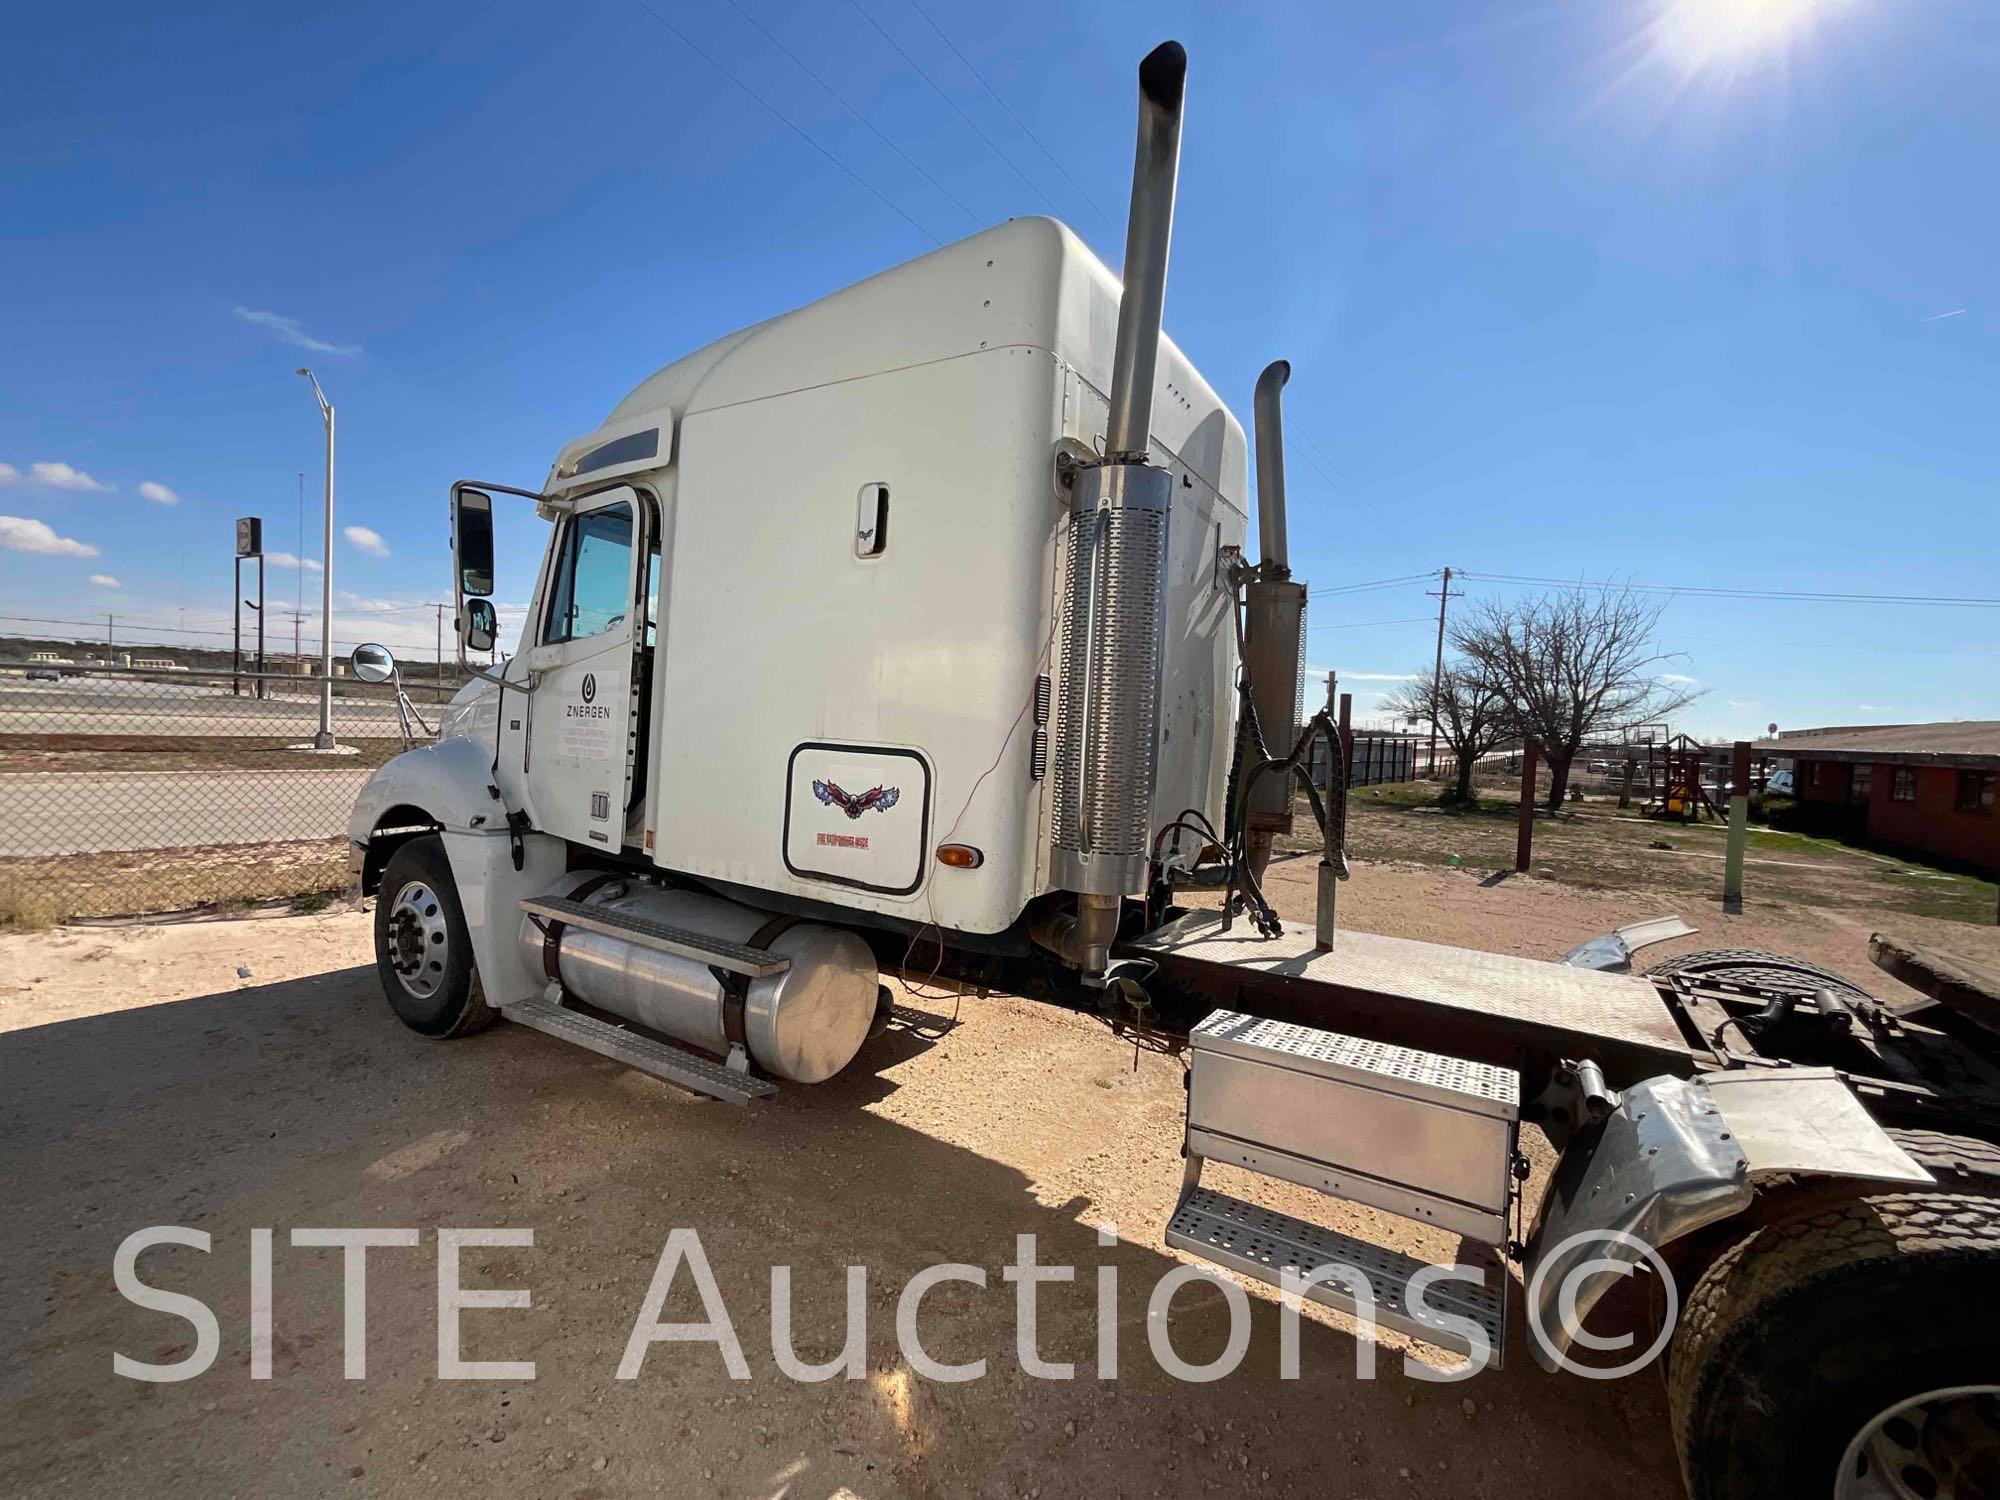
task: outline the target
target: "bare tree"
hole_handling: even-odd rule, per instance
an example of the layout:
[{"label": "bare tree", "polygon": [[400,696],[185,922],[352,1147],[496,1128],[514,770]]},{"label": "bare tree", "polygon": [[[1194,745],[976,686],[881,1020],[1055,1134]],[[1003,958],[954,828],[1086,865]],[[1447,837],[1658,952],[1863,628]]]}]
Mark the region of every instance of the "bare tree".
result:
[{"label": "bare tree", "polygon": [[1548,807],[1559,808],[1565,796],[1572,762],[1586,740],[1644,721],[1665,718],[1689,704],[1699,692],[1661,680],[1660,668],[1679,658],[1656,647],[1657,626],[1664,603],[1653,603],[1630,590],[1579,587],[1512,604],[1488,601],[1462,617],[1451,637],[1468,666],[1492,682],[1505,697],[1520,733],[1540,740],[1553,777]]},{"label": "bare tree", "polygon": [[1427,670],[1416,675],[1407,687],[1389,694],[1382,705],[1386,711],[1414,719],[1434,720],[1457,761],[1454,800],[1464,804],[1472,800],[1472,778],[1477,759],[1500,745],[1511,733],[1510,702],[1494,681],[1465,662],[1453,662],[1440,677]]}]

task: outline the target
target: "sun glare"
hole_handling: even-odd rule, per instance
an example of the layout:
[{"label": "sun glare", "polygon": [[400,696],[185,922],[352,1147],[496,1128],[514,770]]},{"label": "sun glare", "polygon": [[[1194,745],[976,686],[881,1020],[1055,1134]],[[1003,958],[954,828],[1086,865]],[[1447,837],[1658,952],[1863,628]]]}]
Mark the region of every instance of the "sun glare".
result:
[{"label": "sun glare", "polygon": [[1659,53],[1689,72],[1718,66],[1734,68],[1792,47],[1842,0],[1662,0],[1652,30]]}]

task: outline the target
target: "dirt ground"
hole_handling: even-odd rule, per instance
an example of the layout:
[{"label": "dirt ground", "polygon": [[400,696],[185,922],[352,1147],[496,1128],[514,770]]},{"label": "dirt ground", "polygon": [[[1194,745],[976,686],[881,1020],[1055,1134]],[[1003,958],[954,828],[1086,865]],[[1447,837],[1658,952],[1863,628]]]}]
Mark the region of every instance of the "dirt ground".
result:
[{"label": "dirt ground", "polygon": [[[418,1494],[835,1496],[1248,1495],[1663,1500],[1681,1493],[1654,1374],[1603,1384],[1539,1371],[1518,1322],[1506,1368],[1449,1386],[1412,1379],[1386,1339],[1374,1382],[1355,1379],[1355,1339],[1339,1317],[1307,1311],[1298,1381],[1278,1378],[1278,1305],[1256,1286],[1249,1351],[1233,1375],[1204,1386],[1170,1379],[1147,1352],[1146,1296],[1178,1259],[1160,1240],[1179,1183],[1180,1063],[1121,1045],[1093,1021],[1007,998],[965,1001],[960,1026],[941,1038],[890,1030],[839,1079],[736,1112],[512,1025],[447,1045],[418,1040],[392,1020],[368,963],[368,914],[343,911],[0,936],[0,1168],[10,1197],[0,1323],[0,1495]],[[1611,926],[1660,913],[1658,899],[1442,868],[1363,864],[1341,897],[1347,925],[1546,957]],[[1773,946],[1893,992],[1864,956],[1877,924],[1994,962],[2000,941],[1989,928],[1839,907],[1802,910],[1754,900],[1742,916],[1683,902],[1701,934],[1673,946]],[[662,1247],[676,1226],[698,1229],[753,1375],[733,1382],[712,1345],[655,1343],[635,1381],[614,1377]],[[157,1247],[139,1263],[146,1282],[201,1297],[220,1318],[220,1355],[206,1374],[180,1384],[145,1384],[113,1374],[113,1355],[171,1361],[193,1347],[187,1322],[128,1303],[113,1287],[113,1252],[134,1228],[185,1224],[212,1236],[210,1251]],[[438,1227],[530,1226],[533,1246],[466,1250],[465,1285],[531,1289],[531,1306],[464,1313],[466,1357],[535,1361],[534,1380],[454,1381],[437,1377]],[[771,1266],[793,1266],[800,1357],[830,1359],[840,1340],[842,1267],[867,1267],[866,1378],[795,1385],[771,1356]],[[287,1243],[292,1227],[414,1227],[422,1244],[369,1253],[367,1378],[343,1380],[340,1258]],[[897,1352],[895,1299],[912,1274],[939,1261],[985,1267],[988,1287],[943,1284],[924,1300],[923,1337],[934,1359],[989,1361],[984,1379],[945,1385],[914,1376]],[[999,1278],[1022,1232],[1078,1280],[1041,1289],[1040,1351],[1078,1367],[1067,1383],[1027,1377],[1014,1356],[1014,1289]],[[250,1378],[248,1265],[253,1226],[276,1226],[273,1378]],[[1453,1248],[1380,1217],[1274,1185],[1264,1201],[1440,1259]],[[1197,1285],[1174,1301],[1174,1345],[1191,1362],[1220,1351],[1227,1323],[1220,1293]],[[1096,1378],[1098,1267],[1118,1270],[1119,1379]],[[1275,865],[1271,888],[1288,916],[1309,916],[1311,865],[1297,859]],[[684,1270],[662,1317],[701,1317]]]}]

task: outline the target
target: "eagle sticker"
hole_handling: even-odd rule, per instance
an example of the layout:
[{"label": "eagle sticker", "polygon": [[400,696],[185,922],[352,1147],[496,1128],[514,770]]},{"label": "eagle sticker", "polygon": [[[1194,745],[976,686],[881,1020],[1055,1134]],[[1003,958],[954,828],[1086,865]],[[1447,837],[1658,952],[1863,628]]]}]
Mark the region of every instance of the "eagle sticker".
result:
[{"label": "eagle sticker", "polygon": [[900,795],[899,788],[878,785],[863,794],[850,794],[831,781],[813,780],[812,785],[813,794],[825,805],[840,808],[849,819],[859,819],[865,811],[873,810],[885,812],[896,805]]}]

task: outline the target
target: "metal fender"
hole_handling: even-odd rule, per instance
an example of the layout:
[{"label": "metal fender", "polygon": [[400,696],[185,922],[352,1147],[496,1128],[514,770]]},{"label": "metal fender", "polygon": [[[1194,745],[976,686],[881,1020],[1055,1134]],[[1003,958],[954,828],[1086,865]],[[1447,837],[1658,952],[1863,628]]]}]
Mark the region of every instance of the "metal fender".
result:
[{"label": "metal fender", "polygon": [[547,980],[522,966],[514,943],[520,900],[547,889],[564,871],[567,848],[559,838],[524,830],[517,844],[509,835],[506,807],[493,789],[491,748],[472,738],[456,738],[404,752],[381,767],[362,788],[349,821],[350,846],[358,876],[371,838],[380,826],[403,827],[413,822],[435,823],[440,828],[468,928],[476,970],[488,1005],[500,1006],[540,996]]},{"label": "metal fender", "polygon": [[1676,915],[1669,915],[1625,926],[1577,945],[1556,961],[1564,965],[1621,973],[1630,971],[1632,954],[1644,947],[1678,937],[1690,935],[1697,930]]},{"label": "metal fender", "polygon": [[1526,1261],[1527,1310],[1536,1360],[1551,1371],[1565,1363],[1572,1346],[1615,1347],[1578,1332],[1602,1297],[1643,1260],[1658,1274],[1671,1274],[1659,1252],[1675,1240],[1749,1208],[1761,1183],[1777,1177],[1815,1176],[1923,1184],[1934,1180],[1891,1139],[1832,1069],[1785,1068],[1713,1074],[1690,1081],[1660,1076],[1627,1089],[1598,1132],[1580,1132],[1566,1152],[1543,1202]]},{"label": "metal fender", "polygon": [[506,827],[506,810],[493,791],[492,756],[490,748],[471,738],[457,738],[404,751],[379,768],[362,787],[348,822],[349,843],[364,846],[391,808],[413,807],[448,832],[478,832]]}]

